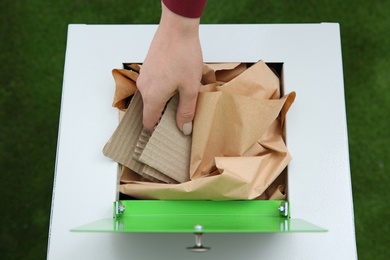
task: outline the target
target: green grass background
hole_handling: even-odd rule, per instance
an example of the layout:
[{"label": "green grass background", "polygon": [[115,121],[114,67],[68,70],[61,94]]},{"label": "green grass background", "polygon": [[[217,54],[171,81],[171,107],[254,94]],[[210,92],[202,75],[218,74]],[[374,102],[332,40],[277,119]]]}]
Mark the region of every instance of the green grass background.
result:
[{"label": "green grass background", "polygon": [[[0,259],[45,259],[46,255],[54,169],[67,28],[68,23],[109,24],[147,24],[159,22],[160,4],[158,0],[0,0],[0,65],[0,197],[1,205],[0,224]],[[351,168],[358,253],[360,259],[390,259],[389,221],[390,217],[388,190],[390,175],[390,124],[390,79],[389,44],[390,22],[389,15],[390,1],[335,0],[309,1],[280,0],[272,1],[248,0],[233,1],[209,0],[201,23],[299,23],[340,22],[341,30]]]}]

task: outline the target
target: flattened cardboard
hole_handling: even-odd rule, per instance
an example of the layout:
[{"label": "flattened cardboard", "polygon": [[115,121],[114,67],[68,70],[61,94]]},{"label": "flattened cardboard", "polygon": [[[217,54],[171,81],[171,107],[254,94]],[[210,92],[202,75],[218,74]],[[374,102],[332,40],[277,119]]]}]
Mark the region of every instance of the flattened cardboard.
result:
[{"label": "flattened cardboard", "polygon": [[149,141],[151,136],[151,132],[145,129],[143,129],[140,135],[134,151],[133,158],[138,161],[139,161],[144,164],[141,175],[146,175],[152,178],[150,179],[155,181],[156,182],[173,183],[177,183],[177,181],[171,178],[147,164],[149,162],[146,160],[140,160],[140,158],[146,146]]},{"label": "flattened cardboard", "polygon": [[158,126],[151,137],[144,129],[143,131],[142,118],[142,98],[139,92],[136,92],[129,105],[126,112],[113,135],[103,149],[103,154],[108,157],[127,167],[147,179],[153,182],[175,183],[180,182],[184,182],[189,180],[189,160],[191,145],[191,137],[184,136],[178,129],[175,122],[175,115],[178,102],[178,97],[173,98],[168,104],[167,108]]},{"label": "flattened cardboard", "polygon": [[178,183],[177,181],[164,174],[157,170],[153,168],[148,165],[144,165],[142,172],[142,174],[144,174],[153,178],[157,180],[153,182],[159,182],[171,184],[175,184]]},{"label": "flattened cardboard", "polygon": [[169,102],[159,123],[148,140],[144,140],[145,145],[138,159],[141,162],[159,171],[180,183],[185,182],[190,180],[189,171],[189,166],[191,146],[191,136],[184,135],[178,128],[176,124],[176,112],[179,99],[176,94]]},{"label": "flattened cardboard", "polygon": [[136,92],[133,97],[126,112],[112,136],[108,141],[103,149],[103,154],[108,157],[138,173],[142,172],[143,164],[142,164],[133,158],[134,150],[140,134],[143,128],[142,121],[142,110],[143,106],[141,94],[138,92]]}]

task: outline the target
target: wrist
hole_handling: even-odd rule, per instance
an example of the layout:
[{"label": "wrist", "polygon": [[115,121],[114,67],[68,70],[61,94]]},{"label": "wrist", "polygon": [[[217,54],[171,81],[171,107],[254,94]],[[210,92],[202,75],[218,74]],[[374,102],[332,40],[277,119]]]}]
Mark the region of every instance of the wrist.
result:
[{"label": "wrist", "polygon": [[198,36],[200,18],[192,18],[181,16],[173,12],[169,8],[168,9],[162,1],[162,13],[159,28],[160,28],[168,32],[171,37],[180,36],[178,37],[194,36]]}]

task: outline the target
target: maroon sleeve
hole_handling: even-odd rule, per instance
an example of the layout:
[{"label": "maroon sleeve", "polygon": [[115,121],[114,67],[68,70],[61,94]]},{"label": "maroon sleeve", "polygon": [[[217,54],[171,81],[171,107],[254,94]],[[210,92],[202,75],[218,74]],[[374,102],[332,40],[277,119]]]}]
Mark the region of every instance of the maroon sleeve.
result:
[{"label": "maroon sleeve", "polygon": [[173,12],[179,15],[190,18],[198,18],[202,16],[206,3],[207,0],[162,0],[165,5],[169,9]]}]

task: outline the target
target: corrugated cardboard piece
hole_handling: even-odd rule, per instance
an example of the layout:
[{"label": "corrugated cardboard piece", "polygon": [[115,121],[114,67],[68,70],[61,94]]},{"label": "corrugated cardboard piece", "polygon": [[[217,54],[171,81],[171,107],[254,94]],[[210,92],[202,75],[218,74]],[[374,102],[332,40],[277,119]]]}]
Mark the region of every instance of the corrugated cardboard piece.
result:
[{"label": "corrugated cardboard piece", "polygon": [[[247,68],[246,64],[212,64],[204,68],[203,86],[198,97],[197,109],[195,114],[190,161],[190,174],[191,180],[177,184],[165,184],[140,181],[127,171],[122,173],[120,192],[141,199],[177,199],[192,200],[198,199],[215,200],[230,200],[264,198],[274,197],[275,191],[279,197],[283,195],[283,185],[271,185],[285,168],[291,159],[284,142],[282,132],[282,126],[285,115],[295,98],[294,92],[280,99],[279,94],[280,85],[279,79],[268,67],[264,62],[261,61]],[[265,192],[270,186],[274,186],[273,191]]]},{"label": "corrugated cardboard piece", "polygon": [[169,101],[164,113],[157,127],[153,133],[143,129],[142,120],[142,98],[139,92],[136,92],[123,118],[113,135],[104,147],[103,151],[104,155],[112,159],[129,168],[143,177],[154,182],[160,182],[171,183],[184,182],[189,180],[189,163],[191,144],[191,137],[182,134],[176,125],[175,116],[178,103],[178,96],[176,95]]},{"label": "corrugated cardboard piece", "polygon": [[134,159],[141,162],[143,165],[142,172],[139,172],[140,175],[143,176],[149,180],[155,182],[173,183],[177,183],[178,182],[174,180],[161,172],[139,160],[142,153],[146,145],[150,138],[151,134],[148,130],[144,129],[143,129],[136,144],[134,151],[133,156]]},{"label": "corrugated cardboard piece", "polygon": [[112,136],[106,144],[103,150],[103,154],[108,157],[113,159],[121,164],[126,166],[136,172],[142,172],[143,165],[133,158],[134,150],[136,143],[138,142],[139,136],[143,128],[142,121],[142,98],[139,92],[136,92],[134,95],[128,108],[120,123]]},{"label": "corrugated cardboard piece", "polygon": [[191,136],[183,135],[181,131],[177,127],[175,117],[176,119],[176,113],[178,102],[178,95],[175,95],[169,102],[159,123],[146,143],[144,148],[138,159],[141,162],[161,172],[180,183],[185,182],[190,180],[189,171],[189,167],[191,144]]}]

